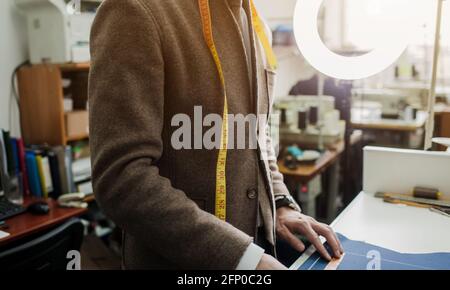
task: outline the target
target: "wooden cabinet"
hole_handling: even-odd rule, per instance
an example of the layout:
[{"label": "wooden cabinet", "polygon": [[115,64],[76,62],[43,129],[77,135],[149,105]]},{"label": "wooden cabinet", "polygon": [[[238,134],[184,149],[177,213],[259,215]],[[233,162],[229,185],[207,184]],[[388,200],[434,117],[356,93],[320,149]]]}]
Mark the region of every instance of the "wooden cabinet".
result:
[{"label": "wooden cabinet", "polygon": [[89,64],[66,64],[62,65],[50,64],[40,64],[21,68],[18,73],[18,85],[20,100],[20,106],[22,134],[26,144],[67,145],[68,142],[82,140],[88,138],[88,130],[75,136],[71,136],[67,133],[66,114],[64,107],[64,97],[72,99],[74,111],[87,111],[87,106],[88,94],[87,90],[88,84]]}]

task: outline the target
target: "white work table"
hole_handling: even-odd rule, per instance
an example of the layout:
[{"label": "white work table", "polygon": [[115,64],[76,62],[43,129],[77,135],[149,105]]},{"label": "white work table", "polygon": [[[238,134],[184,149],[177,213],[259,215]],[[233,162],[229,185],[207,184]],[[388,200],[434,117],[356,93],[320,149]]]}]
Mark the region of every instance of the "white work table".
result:
[{"label": "white work table", "polygon": [[450,252],[450,218],[437,213],[433,212],[428,209],[395,204],[385,203],[382,199],[376,198],[371,194],[362,192],[334,222],[332,226],[336,231],[353,240],[362,241],[403,253],[419,253]]},{"label": "white work table", "polygon": [[[335,220],[331,225],[336,232],[341,234],[352,240],[361,241],[402,253],[430,253],[443,252],[450,253],[450,217],[433,212],[426,208],[419,208],[410,206],[387,203],[382,199],[373,197],[376,191],[383,191],[388,187],[392,187],[394,192],[401,192],[406,188],[416,186],[415,181],[425,185],[427,180],[448,194],[450,183],[448,172],[450,156],[443,153],[420,152],[409,150],[391,150],[368,148],[365,152],[365,169],[364,188],[374,193],[361,192],[352,202]],[[315,251],[311,246],[290,268],[296,269]],[[435,168],[429,168],[429,162],[434,164]]]},{"label": "white work table", "polygon": [[[332,224],[334,230],[352,240],[361,241],[402,253],[427,253],[446,252],[450,253],[450,218],[431,211],[429,209],[386,203],[381,198],[376,198],[371,194],[362,192],[355,199],[336,219]],[[291,267],[291,269],[297,269],[314,252],[314,248],[309,248]]]}]

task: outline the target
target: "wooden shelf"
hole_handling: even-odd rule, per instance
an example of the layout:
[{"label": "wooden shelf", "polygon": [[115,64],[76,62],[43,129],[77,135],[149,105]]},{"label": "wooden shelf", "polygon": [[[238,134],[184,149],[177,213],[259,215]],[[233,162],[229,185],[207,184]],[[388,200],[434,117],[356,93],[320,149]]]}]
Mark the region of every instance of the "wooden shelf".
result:
[{"label": "wooden shelf", "polygon": [[[74,110],[86,110],[88,95],[87,89],[88,85],[88,75],[90,67],[90,63],[70,63],[66,64],[40,64],[23,67],[18,72],[18,86],[20,98],[20,115],[22,127],[22,134],[26,144],[46,144],[52,146],[65,145],[69,142],[83,140],[89,137],[87,133],[76,136],[68,136],[63,101],[65,96],[70,95],[73,101],[74,106]],[[63,79],[71,79],[70,87],[63,89]]]},{"label": "wooden shelf", "polygon": [[62,64],[58,65],[59,69],[63,72],[70,72],[85,71],[89,71],[90,67],[90,63],[70,63],[66,64]]},{"label": "wooden shelf", "polygon": [[66,138],[67,142],[80,141],[84,140],[89,138],[89,134],[87,133],[85,134],[78,135],[72,136],[67,136]]}]

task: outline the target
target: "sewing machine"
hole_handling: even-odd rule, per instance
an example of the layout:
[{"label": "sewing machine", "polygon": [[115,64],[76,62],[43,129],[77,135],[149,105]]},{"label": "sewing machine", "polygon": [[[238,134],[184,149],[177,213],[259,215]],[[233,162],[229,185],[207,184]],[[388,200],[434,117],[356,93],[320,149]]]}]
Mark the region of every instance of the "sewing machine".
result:
[{"label": "sewing machine", "polygon": [[375,102],[380,104],[382,118],[396,119],[402,116],[406,107],[413,107],[419,110],[426,108],[426,95],[423,91],[419,90],[387,89],[367,89],[359,88],[357,89],[353,89],[352,96],[353,104],[358,103],[371,102],[371,103]]},{"label": "sewing machine", "polygon": [[289,96],[278,98],[274,105],[274,113],[271,122],[273,128],[278,128],[279,132],[280,146],[288,146],[295,144],[312,148],[319,148],[322,142],[325,147],[334,144],[343,138],[345,131],[345,121],[340,121],[340,113],[335,108],[335,102],[333,97],[329,96]]},{"label": "sewing machine", "polygon": [[352,94],[353,103],[358,102],[378,102],[381,106],[381,113],[383,118],[396,119],[402,116],[404,111],[408,107],[413,107],[419,110],[424,110],[426,107],[426,100],[428,95],[427,91],[423,90],[386,89],[366,89],[360,88],[358,89],[353,89]]}]

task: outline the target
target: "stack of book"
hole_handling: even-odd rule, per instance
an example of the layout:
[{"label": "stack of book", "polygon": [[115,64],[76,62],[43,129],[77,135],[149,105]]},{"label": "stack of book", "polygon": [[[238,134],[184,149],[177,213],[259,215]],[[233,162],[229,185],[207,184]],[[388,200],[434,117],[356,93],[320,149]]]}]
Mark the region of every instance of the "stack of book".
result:
[{"label": "stack of book", "polygon": [[18,138],[12,138],[8,132],[2,131],[0,138],[0,153],[4,162],[1,165],[5,173],[10,177],[17,176],[20,181],[21,190],[25,196],[31,196],[47,198],[47,197],[58,198],[61,194],[76,192],[72,169],[72,151],[70,146],[54,146],[56,147],[30,145],[26,147],[22,139]]},{"label": "stack of book", "polygon": [[92,173],[91,170],[91,164],[90,157],[84,157],[80,158],[74,158],[72,168],[74,182],[79,192],[82,192],[88,195],[93,194],[93,190],[91,181],[91,177]]}]

